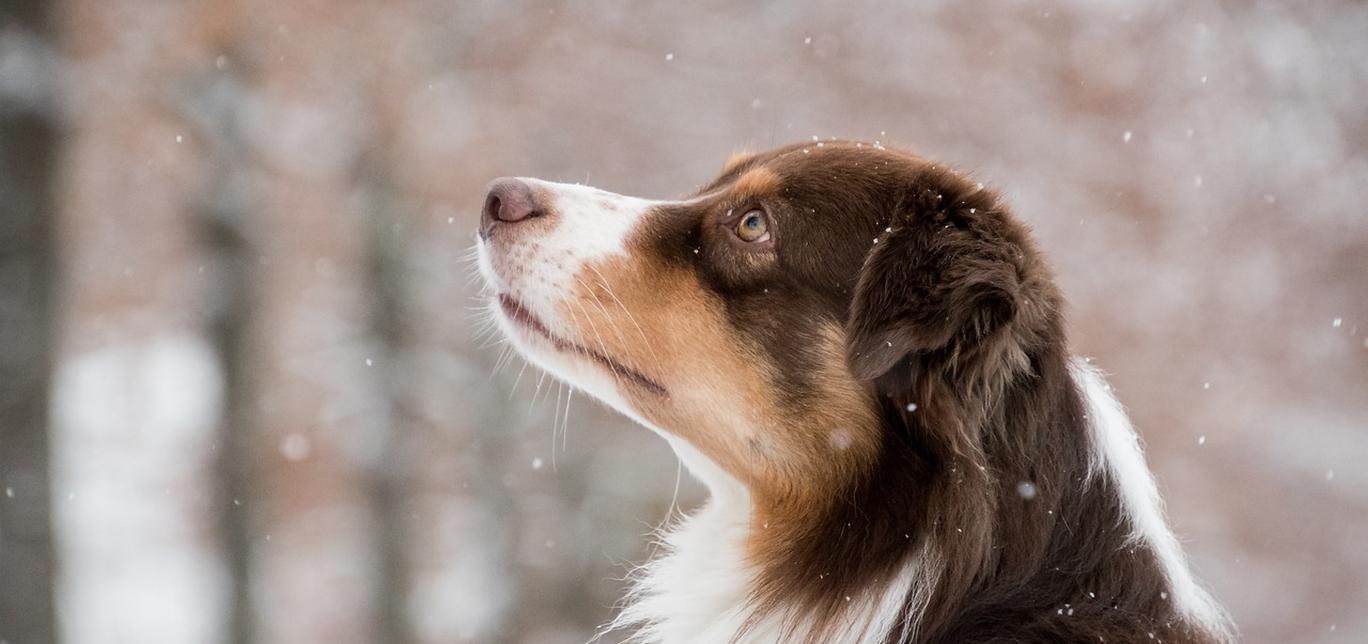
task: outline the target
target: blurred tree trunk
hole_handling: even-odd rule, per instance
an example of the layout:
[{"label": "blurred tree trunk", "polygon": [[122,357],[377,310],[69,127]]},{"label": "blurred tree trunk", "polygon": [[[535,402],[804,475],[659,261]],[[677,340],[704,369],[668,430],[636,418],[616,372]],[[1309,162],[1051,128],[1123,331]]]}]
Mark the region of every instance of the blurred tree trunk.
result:
[{"label": "blurred tree trunk", "polygon": [[249,517],[250,487],[252,468],[247,437],[251,435],[248,354],[245,349],[246,330],[251,319],[247,253],[247,243],[231,212],[211,211],[205,217],[209,248],[219,263],[218,286],[224,295],[211,323],[210,333],[224,373],[223,421],[219,435],[218,468],[220,492],[218,496],[222,510],[221,531],[232,586],[228,609],[228,630],[226,641],[243,644],[253,641],[253,623],[250,605],[250,559],[251,533]]},{"label": "blurred tree trunk", "polygon": [[59,629],[68,642],[221,643],[227,614],[228,573],[218,527],[221,514],[215,472],[224,382],[205,319],[207,259],[198,242],[197,210],[204,192],[207,140],[177,107],[192,94],[196,80],[213,73],[224,20],[205,11],[207,3],[165,3],[154,0],[126,0],[116,3],[85,0],[52,4],[61,39],[64,130],[55,232],[62,254],[51,410],[51,467]]},{"label": "blurred tree trunk", "polygon": [[384,179],[384,163],[372,163],[364,183],[372,199],[366,219],[367,233],[369,286],[372,294],[371,311],[372,332],[376,338],[375,377],[371,379],[379,403],[372,422],[380,442],[378,458],[371,471],[371,498],[378,527],[376,541],[378,565],[376,591],[377,629],[386,644],[406,644],[413,639],[406,611],[408,593],[406,512],[408,484],[404,414],[402,394],[408,371],[403,350],[407,340],[405,317],[408,303],[405,289],[407,249],[402,227],[394,211],[393,190]]},{"label": "blurred tree trunk", "polygon": [[192,94],[184,112],[197,117],[208,148],[207,187],[199,213],[202,243],[214,267],[208,284],[212,291],[208,332],[223,373],[224,391],[217,452],[218,506],[221,510],[220,537],[230,578],[225,641],[240,644],[254,641],[254,622],[251,604],[251,523],[253,464],[250,438],[255,431],[252,410],[250,331],[253,315],[253,258],[251,178],[246,171],[251,162],[240,123],[245,95],[236,70],[226,70],[207,79]]},{"label": "blurred tree trunk", "polygon": [[[52,580],[53,568],[48,467],[48,390],[50,375],[54,249],[52,225],[54,160],[57,137],[54,113],[41,109],[51,99],[39,87],[32,96],[0,96],[0,384],[0,528],[0,641],[28,644],[55,641]],[[0,8],[0,35],[36,45],[36,50],[23,52],[41,65],[49,29],[43,1],[19,0]]]},{"label": "blurred tree trunk", "polygon": [[[402,604],[387,608],[406,616],[404,637],[421,644],[526,642],[541,638],[522,616],[543,616],[541,604],[525,601],[517,548],[521,531],[519,503],[508,485],[517,434],[507,420],[527,416],[525,406],[509,402],[507,383],[491,378],[493,355],[474,348],[470,273],[455,258],[470,247],[474,231],[464,227],[466,211],[489,176],[484,173],[452,172],[472,150],[464,148],[467,112],[451,108],[466,82],[451,74],[446,62],[453,37],[443,25],[432,35],[391,42],[392,25],[378,30],[385,47],[374,47],[378,74],[370,87],[376,120],[375,157],[367,176],[383,173],[375,192],[383,197],[374,207],[373,255],[378,269],[372,281],[383,307],[375,333],[386,343],[386,326],[400,331],[390,366],[383,372],[394,404],[388,473],[391,484],[402,471],[402,507],[391,507],[381,520],[403,540],[401,560],[387,564],[393,572],[381,584],[400,584]],[[464,8],[448,7],[450,15],[434,24],[463,25]],[[493,144],[477,151],[482,163],[505,149]],[[398,14],[389,9],[372,21],[381,25]]]},{"label": "blurred tree trunk", "polygon": [[253,429],[245,458],[252,463],[250,512],[252,529],[250,584],[255,642],[365,644],[384,640],[377,597],[377,525],[370,474],[383,457],[384,437],[375,420],[386,415],[386,402],[373,386],[380,350],[372,328],[363,206],[357,200],[356,172],[369,139],[359,41],[369,32],[362,2],[329,3],[326,18],[311,4],[255,1],[243,2],[241,47],[226,65],[243,67],[252,107],[248,136],[253,197],[253,340],[250,345]]}]

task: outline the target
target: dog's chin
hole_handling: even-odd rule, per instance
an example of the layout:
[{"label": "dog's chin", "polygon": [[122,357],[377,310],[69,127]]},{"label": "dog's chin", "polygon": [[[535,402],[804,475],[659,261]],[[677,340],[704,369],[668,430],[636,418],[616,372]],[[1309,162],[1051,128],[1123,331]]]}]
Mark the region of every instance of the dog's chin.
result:
[{"label": "dog's chin", "polygon": [[517,351],[530,362],[571,387],[584,392],[630,418],[646,426],[652,426],[630,402],[628,389],[637,389],[655,395],[664,390],[652,381],[639,382],[623,375],[622,368],[599,354],[585,350],[573,340],[552,330],[515,300],[500,294],[495,310],[498,323]]},{"label": "dog's chin", "polygon": [[582,372],[589,369],[588,361],[574,350],[571,342],[554,333],[518,302],[507,295],[501,293],[495,297],[495,317],[503,334],[511,341],[515,349],[529,361],[574,386],[579,384],[578,379]]},{"label": "dog's chin", "polygon": [[[500,293],[497,297],[499,306],[498,310],[507,324],[520,332],[516,337],[530,337],[538,340],[537,345],[543,347],[543,352],[566,357],[574,364],[586,364],[593,367],[592,371],[601,375],[607,375],[616,388],[624,388],[642,392],[661,398],[669,398],[668,391],[658,380],[626,364],[603,351],[591,348],[591,344],[579,341],[569,335],[552,328],[518,299],[505,293]],[[580,381],[566,378],[571,385],[580,385]]]}]

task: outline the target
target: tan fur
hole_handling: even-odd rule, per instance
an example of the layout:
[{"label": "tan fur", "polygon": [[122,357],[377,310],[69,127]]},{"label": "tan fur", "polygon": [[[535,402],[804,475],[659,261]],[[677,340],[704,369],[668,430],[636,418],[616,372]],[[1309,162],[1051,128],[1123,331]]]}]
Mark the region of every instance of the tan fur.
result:
[{"label": "tan fur", "polygon": [[791,531],[802,530],[806,519],[835,500],[830,493],[832,489],[844,489],[851,478],[858,474],[879,449],[880,432],[870,392],[853,378],[845,366],[843,355],[845,339],[843,331],[832,325],[825,328],[822,352],[830,357],[820,363],[825,367],[817,375],[813,398],[800,407],[782,410],[783,422],[789,433],[787,447],[795,452],[786,460],[808,467],[811,471],[795,477],[794,472],[772,473],[770,493],[757,499],[756,521],[772,529],[756,531],[748,548],[754,557],[783,551],[772,546],[789,538]]},{"label": "tan fur", "polygon": [[650,422],[690,442],[743,482],[749,482],[743,458],[755,451],[749,447],[760,427],[765,426],[765,401],[773,386],[758,357],[750,355],[727,334],[720,302],[707,297],[691,276],[681,271],[652,266],[637,255],[607,261],[580,275],[580,289],[570,297],[579,336],[601,343],[602,353],[654,377],[671,377],[663,383],[672,393],[665,399],[626,385],[619,388],[633,406]]},{"label": "tan fur", "polygon": [[746,149],[739,149],[731,154],[724,163],[721,173],[726,174],[731,172],[743,164],[754,158],[754,153]]},{"label": "tan fur", "polygon": [[[775,395],[774,366],[727,322],[720,298],[706,291],[689,272],[662,266],[637,252],[590,267],[579,279],[579,287],[569,300],[566,318],[576,321],[576,335],[613,359],[662,381],[671,394],[667,399],[628,385],[619,387],[630,403],[650,422],[689,442],[750,489],[757,503],[757,520],[778,523],[781,517],[806,516],[794,508],[829,502],[829,490],[854,472],[877,450],[878,435],[867,391],[859,385],[843,366],[844,335],[834,325],[827,330],[822,350],[829,355],[816,395],[798,408],[784,408]],[[777,529],[768,534],[782,538]]]},{"label": "tan fur", "polygon": [[[818,159],[803,143],[760,155],[738,155],[691,200],[647,206],[621,251],[579,266],[569,293],[557,292],[557,349],[583,358],[617,381],[600,397],[669,436],[723,498],[739,498],[723,470],[744,488],[744,514],[726,515],[687,542],[724,541],[730,554],[716,570],[751,575],[720,594],[718,619],[745,616],[732,638],[818,643],[875,636],[898,642],[985,641],[1135,641],[1139,633],[1164,633],[1165,641],[1224,642],[1223,624],[1188,622],[1169,599],[1173,590],[1151,546],[1133,540],[1114,480],[1079,488],[1073,483],[1090,472],[1087,418],[1067,366],[1060,297],[1026,230],[993,195],[960,175],[914,156],[850,143],[827,143]],[[718,552],[701,547],[682,574],[670,564],[648,586],[626,624],[644,624],[642,632],[692,632],[691,616],[678,626],[666,583],[688,582],[680,596],[695,598],[694,565]],[[752,207],[765,208],[780,243],[746,244],[736,239],[735,219]],[[506,313],[549,336],[527,313],[500,299]],[[555,222],[547,217],[518,225],[524,233]],[[1073,603],[1080,613],[1064,621],[1057,607]],[[1019,492],[1023,480],[1035,486],[1030,499]],[[1078,582],[1059,583],[1065,566]],[[1079,588],[1098,602],[1079,602]]]},{"label": "tan fur", "polygon": [[757,167],[748,170],[738,178],[733,187],[733,191],[741,196],[754,198],[772,194],[778,190],[781,184],[781,178],[771,169],[764,167]]}]

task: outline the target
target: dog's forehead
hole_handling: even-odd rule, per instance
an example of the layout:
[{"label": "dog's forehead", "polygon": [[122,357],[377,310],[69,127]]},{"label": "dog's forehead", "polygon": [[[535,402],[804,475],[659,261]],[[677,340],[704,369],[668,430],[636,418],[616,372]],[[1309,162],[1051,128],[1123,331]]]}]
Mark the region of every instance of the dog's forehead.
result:
[{"label": "dog's forehead", "polygon": [[[794,145],[758,154],[732,163],[710,186],[711,194],[756,193],[755,186],[761,186],[759,201],[778,205],[770,214],[778,223],[781,253],[798,250],[809,256],[814,252],[830,256],[847,254],[855,250],[865,251],[873,241],[873,234],[889,225],[891,216],[927,162],[913,155],[858,142],[828,141]],[[782,242],[796,240],[804,243],[799,248]],[[816,249],[805,248],[813,244],[818,244]]]},{"label": "dog's forehead", "polygon": [[[762,183],[768,189],[759,201],[770,201],[774,206],[770,214],[776,221],[779,254],[785,263],[800,267],[809,266],[825,277],[833,271],[853,274],[882,231],[889,226],[907,187],[911,184],[923,162],[914,156],[857,142],[831,141],[794,145],[759,155],[734,169],[729,186],[746,194],[754,184]],[[766,182],[754,181],[757,175],[767,177]]]},{"label": "dog's forehead", "polygon": [[833,140],[793,144],[762,152],[733,155],[725,164],[721,172],[698,191],[698,195],[708,194],[725,188],[754,170],[761,169],[774,173],[787,184],[822,185],[829,181],[856,181],[854,188],[867,187],[894,179],[900,174],[909,173],[925,161],[909,153],[888,149],[880,145],[854,141]]},{"label": "dog's forehead", "polygon": [[[642,219],[628,242],[640,264],[630,270],[657,271],[652,266],[671,267],[660,275],[694,275],[699,286],[719,293],[730,316],[776,318],[795,308],[825,319],[843,320],[862,266],[882,233],[889,227],[903,188],[917,171],[918,158],[904,153],[876,148],[867,144],[838,141],[795,145],[732,159],[715,180],[687,200],[657,203]],[[762,208],[770,219],[775,242],[772,251],[748,252],[727,243],[718,227],[734,220],[747,208]],[[796,298],[785,303],[773,298]]]}]

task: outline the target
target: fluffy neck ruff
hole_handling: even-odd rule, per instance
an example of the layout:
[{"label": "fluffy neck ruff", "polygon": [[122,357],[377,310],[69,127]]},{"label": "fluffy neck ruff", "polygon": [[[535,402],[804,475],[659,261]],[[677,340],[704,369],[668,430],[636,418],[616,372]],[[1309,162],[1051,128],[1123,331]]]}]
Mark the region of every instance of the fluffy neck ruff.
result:
[{"label": "fluffy neck ruff", "polygon": [[748,553],[758,534],[778,527],[757,521],[753,500],[745,487],[685,442],[668,439],[687,466],[709,489],[710,499],[702,509],[663,530],[659,543],[661,554],[635,571],[626,607],[606,629],[632,632],[626,642],[693,643],[761,643],[791,641],[885,642],[891,633],[907,632],[905,605],[916,592],[915,578],[928,571],[917,565],[923,558],[911,558],[898,574],[863,585],[840,598],[842,606],[837,619],[816,619],[801,612],[797,604],[787,605],[763,597],[760,590],[766,578],[765,563]]},{"label": "fluffy neck ruff", "polygon": [[[683,461],[712,491],[705,508],[664,532],[661,555],[638,570],[627,605],[610,628],[634,633],[627,641],[672,643],[851,642],[976,642],[1010,634],[1021,642],[1084,641],[1131,641],[1148,633],[1165,642],[1217,643],[1231,639],[1225,616],[1190,576],[1180,550],[1162,518],[1162,509],[1134,433],[1100,376],[1082,363],[1060,359],[1034,363],[1028,384],[1003,386],[1000,404],[967,415],[949,392],[910,388],[925,404],[908,413],[908,400],[887,399],[885,413],[896,415],[908,431],[889,440],[872,472],[831,512],[784,526],[763,522],[747,489],[683,441],[670,440]],[[974,437],[972,449],[944,437]]]}]

